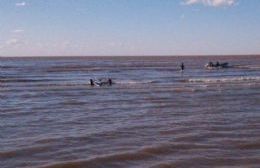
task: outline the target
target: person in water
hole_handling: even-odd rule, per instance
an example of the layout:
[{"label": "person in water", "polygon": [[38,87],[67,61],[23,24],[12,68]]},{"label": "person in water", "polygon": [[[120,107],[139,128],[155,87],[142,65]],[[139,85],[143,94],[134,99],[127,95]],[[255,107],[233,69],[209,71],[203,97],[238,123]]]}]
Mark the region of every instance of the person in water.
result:
[{"label": "person in water", "polygon": [[93,79],[90,79],[90,85],[93,86],[95,85]]},{"label": "person in water", "polygon": [[181,67],[182,72],[185,68],[184,63],[182,63],[181,66]]},{"label": "person in water", "polygon": [[[101,82],[97,85],[101,86],[104,85],[108,85],[107,84],[111,86],[113,83],[111,78],[110,78],[106,81]],[[91,86],[95,86],[95,83],[93,79],[90,79],[90,84]]]},{"label": "person in water", "polygon": [[108,82],[111,87],[112,84],[112,80],[113,79],[109,78]]}]

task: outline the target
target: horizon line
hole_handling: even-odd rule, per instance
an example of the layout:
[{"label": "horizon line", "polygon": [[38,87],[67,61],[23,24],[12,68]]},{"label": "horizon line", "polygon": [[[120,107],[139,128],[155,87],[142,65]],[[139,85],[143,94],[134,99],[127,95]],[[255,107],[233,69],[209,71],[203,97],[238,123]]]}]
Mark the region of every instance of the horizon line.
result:
[{"label": "horizon line", "polygon": [[189,54],[185,54],[183,55],[51,55],[33,56],[0,56],[0,58],[22,58],[43,57],[47,57],[45,58],[52,57],[202,57],[217,56],[221,56],[219,57],[226,56],[260,56],[260,54],[204,54],[198,55],[200,54],[195,54],[187,55]]}]

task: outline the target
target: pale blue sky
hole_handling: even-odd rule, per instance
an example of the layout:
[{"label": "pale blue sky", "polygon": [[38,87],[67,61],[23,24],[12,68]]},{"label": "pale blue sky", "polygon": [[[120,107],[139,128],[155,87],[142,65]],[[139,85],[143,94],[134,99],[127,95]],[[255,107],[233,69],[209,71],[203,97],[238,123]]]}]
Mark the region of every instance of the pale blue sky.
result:
[{"label": "pale blue sky", "polygon": [[260,54],[260,0],[0,0],[0,56],[41,56],[106,55],[190,55],[247,54]]}]

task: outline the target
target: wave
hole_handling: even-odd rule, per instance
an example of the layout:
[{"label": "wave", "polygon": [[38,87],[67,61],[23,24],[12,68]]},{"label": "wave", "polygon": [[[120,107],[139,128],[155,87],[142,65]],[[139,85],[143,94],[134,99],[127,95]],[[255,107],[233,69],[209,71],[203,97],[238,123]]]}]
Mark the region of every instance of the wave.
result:
[{"label": "wave", "polygon": [[48,146],[32,146],[34,147],[22,148],[14,150],[6,151],[0,151],[0,159],[3,158],[1,159],[14,158],[20,156],[26,155],[30,155],[34,153],[42,152],[46,152],[50,150],[50,147]]},{"label": "wave", "polygon": [[260,159],[258,158],[250,157],[246,158],[228,157],[205,157],[201,156],[199,157],[195,157],[188,159],[183,159],[178,161],[166,163],[163,163],[163,162],[153,166],[150,168],[163,168],[182,167],[213,167],[228,168],[226,167],[233,168],[241,168],[248,167],[255,168],[259,167]]},{"label": "wave", "polygon": [[118,84],[127,85],[127,84],[131,85],[138,84],[145,84],[154,83],[157,81],[151,80],[120,80],[122,81],[117,81],[114,83]]},{"label": "wave", "polygon": [[[2,83],[36,83],[45,85],[62,86],[72,86],[83,85],[83,84],[87,85],[89,84],[89,80],[87,78],[81,81],[78,78],[76,82],[71,81],[68,79],[56,79],[52,78],[44,79],[37,78],[39,79],[20,78],[2,78],[0,81]],[[115,84],[127,85],[142,84],[156,83],[156,81],[154,80],[118,80],[114,79]]]},{"label": "wave", "polygon": [[217,147],[215,146],[210,145],[188,144],[162,144],[157,146],[145,147],[139,150],[113,154],[107,155],[99,156],[85,160],[80,160],[64,162],[57,163],[46,165],[38,168],[74,168],[89,167],[87,168],[96,167],[109,167],[104,165],[111,165],[117,163],[124,163],[132,161],[132,162],[137,161],[144,161],[150,159],[156,158],[159,155],[167,155],[181,150],[190,149],[211,149]]},{"label": "wave", "polygon": [[196,78],[188,79],[188,82],[201,82],[210,83],[225,82],[231,82],[246,81],[260,81],[260,76],[256,76],[254,77],[233,77],[217,78]]},{"label": "wave", "polygon": [[253,70],[260,69],[260,66],[258,65],[235,65],[231,67],[234,67],[232,68],[245,69],[252,69]]},{"label": "wave", "polygon": [[41,82],[45,82],[58,81],[55,79],[56,80],[52,79],[4,79],[0,80],[1,83],[26,83]]}]

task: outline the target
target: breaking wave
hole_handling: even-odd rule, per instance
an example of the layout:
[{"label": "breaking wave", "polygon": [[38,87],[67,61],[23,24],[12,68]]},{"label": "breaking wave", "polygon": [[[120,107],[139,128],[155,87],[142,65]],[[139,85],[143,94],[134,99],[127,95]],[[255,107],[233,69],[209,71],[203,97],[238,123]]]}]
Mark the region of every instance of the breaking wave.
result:
[{"label": "breaking wave", "polygon": [[157,81],[149,80],[123,80],[119,81],[116,81],[116,84],[128,85],[127,84],[129,85],[140,84],[147,84],[156,82]]},{"label": "breaking wave", "polygon": [[254,77],[250,77],[249,76],[245,77],[233,77],[217,78],[196,78],[188,79],[188,82],[200,82],[211,83],[224,82],[222,83],[227,82],[232,82],[247,81],[260,81],[260,77],[258,76]]}]

